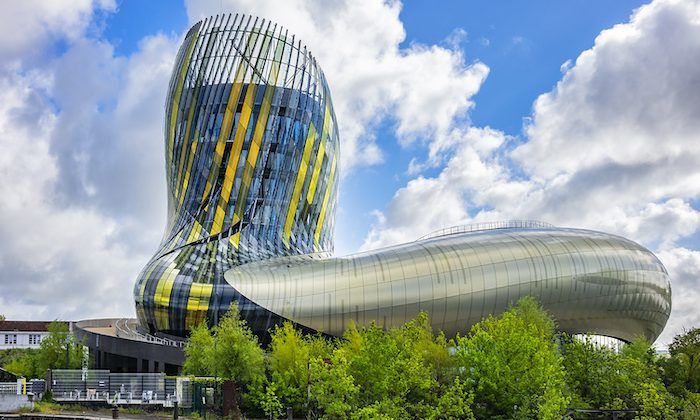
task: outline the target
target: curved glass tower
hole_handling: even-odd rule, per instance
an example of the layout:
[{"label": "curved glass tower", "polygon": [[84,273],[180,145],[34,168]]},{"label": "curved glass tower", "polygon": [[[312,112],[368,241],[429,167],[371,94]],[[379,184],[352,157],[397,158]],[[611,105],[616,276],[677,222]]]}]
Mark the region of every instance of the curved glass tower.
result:
[{"label": "curved glass tower", "polygon": [[139,322],[151,330],[181,335],[204,320],[214,324],[236,299],[245,315],[252,315],[242,298],[224,281],[223,272],[237,265],[277,256],[322,252],[329,253],[333,250],[332,230],[335,212],[339,147],[336,121],[326,80],[314,57],[294,36],[272,22],[241,15],[223,15],[201,21],[190,29],[179,51],[171,78],[166,106],[165,131],[166,168],[168,195],[168,223],[164,237],[156,254],[141,272],[134,289]]},{"label": "curved glass tower", "polygon": [[562,229],[541,223],[513,222],[441,231],[410,243],[345,257],[332,258],[339,144],[335,115],[324,75],[311,54],[294,36],[270,21],[237,15],[224,15],[204,20],[192,27],[179,51],[171,79],[166,108],[165,144],[168,187],[168,225],[159,249],[140,274],[133,290],[140,324],[151,331],[183,336],[202,320],[214,325],[235,301],[254,332],[264,337],[269,328],[288,319],[308,330],[339,336],[348,324],[374,322],[385,327],[400,325],[426,310],[434,327],[450,335],[465,331],[487,315],[500,313],[524,295],[534,295],[557,320],[560,329],[572,333],[589,333],[629,340],[641,335],[653,341],[660,334],[671,312],[670,282],[665,268],[651,252],[631,241],[613,235],[577,229]]}]

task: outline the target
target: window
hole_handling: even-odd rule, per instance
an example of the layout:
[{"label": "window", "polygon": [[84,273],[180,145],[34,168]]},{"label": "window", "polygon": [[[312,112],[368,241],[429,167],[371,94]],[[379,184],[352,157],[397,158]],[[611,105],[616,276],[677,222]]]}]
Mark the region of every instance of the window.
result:
[{"label": "window", "polygon": [[29,345],[39,345],[41,341],[41,335],[39,334],[29,334]]},{"label": "window", "polygon": [[17,344],[17,334],[5,334],[4,344]]}]

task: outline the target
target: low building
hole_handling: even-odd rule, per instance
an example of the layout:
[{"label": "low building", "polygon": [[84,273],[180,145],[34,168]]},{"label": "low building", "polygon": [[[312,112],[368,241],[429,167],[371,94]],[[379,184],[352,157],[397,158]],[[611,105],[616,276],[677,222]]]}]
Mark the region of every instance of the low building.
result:
[{"label": "low building", "polygon": [[49,335],[48,327],[51,321],[12,321],[6,320],[0,322],[0,350],[19,348],[39,348],[41,341]]}]

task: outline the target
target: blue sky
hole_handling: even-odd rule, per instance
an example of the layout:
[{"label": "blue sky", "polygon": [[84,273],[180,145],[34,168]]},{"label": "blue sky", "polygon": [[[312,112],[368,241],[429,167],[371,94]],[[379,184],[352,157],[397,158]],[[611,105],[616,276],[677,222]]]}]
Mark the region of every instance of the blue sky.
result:
[{"label": "blue sky", "polygon": [[[165,189],[163,159],[163,103],[175,53],[188,27],[202,17],[223,11],[251,13],[277,21],[302,38],[318,58],[329,82],[340,127],[343,177],[336,223],[336,253],[344,254],[412,240],[432,230],[458,224],[508,219],[538,219],[558,225],[600,230],[628,237],[653,250],[667,267],[673,280],[674,311],[662,342],[684,327],[700,325],[695,303],[700,297],[700,140],[700,2],[696,0],[612,1],[405,1],[358,0],[306,1],[220,0],[152,1],[85,0],[68,2],[15,2],[6,6],[0,21],[0,171],[5,175],[0,184],[0,235],[7,239],[0,247],[0,312],[15,318],[31,312],[34,319],[132,315],[131,284],[160,241],[165,223]],[[37,293],[25,294],[24,284],[35,284]]]}]

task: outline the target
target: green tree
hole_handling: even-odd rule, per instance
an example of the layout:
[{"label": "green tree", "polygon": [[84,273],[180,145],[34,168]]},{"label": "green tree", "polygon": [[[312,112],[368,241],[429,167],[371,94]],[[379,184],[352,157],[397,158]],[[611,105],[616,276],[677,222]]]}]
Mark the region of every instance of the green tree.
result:
[{"label": "green tree", "polygon": [[0,322],[5,321],[6,319],[6,317],[2,314],[0,314]]},{"label": "green tree", "polygon": [[304,335],[289,322],[285,322],[282,326],[275,328],[272,332],[270,345],[268,349],[268,360],[269,382],[268,387],[273,387],[276,396],[284,407],[291,407],[297,415],[306,415],[307,389],[311,358],[327,359],[330,355],[332,350],[327,341],[319,336]]},{"label": "green tree", "polygon": [[563,356],[563,365],[565,369],[568,388],[572,393],[572,406],[576,408],[610,408],[614,405],[614,401],[620,394],[618,389],[620,384],[619,371],[616,354],[607,347],[601,347],[595,344],[589,336],[582,339],[576,339],[572,337],[564,337],[562,348]]},{"label": "green tree", "polygon": [[466,420],[475,418],[471,408],[474,400],[474,394],[468,385],[457,377],[450,386],[445,387],[439,397],[434,411],[429,418],[434,419],[462,419]]},{"label": "green tree", "polygon": [[[49,334],[43,339],[38,349],[19,358],[14,359],[4,366],[6,370],[30,378],[44,377],[48,369],[64,369],[62,368],[76,369],[81,368],[83,355],[82,344],[76,341],[74,336],[70,334],[66,323],[55,321],[48,325]],[[68,366],[65,365],[67,360]]]},{"label": "green tree", "polygon": [[649,419],[654,418],[674,418],[674,399],[661,381],[657,357],[653,349],[645,339],[639,338],[624,346],[621,352],[617,353],[610,348],[593,343],[589,337],[583,340],[573,339],[569,340],[563,345],[564,361],[568,386],[575,395],[573,399],[575,408],[596,408],[601,409],[622,408],[639,409],[639,418]]},{"label": "green tree", "polygon": [[[449,405],[460,403],[459,407],[450,407],[453,412],[468,413],[471,394],[466,384],[454,381],[456,369],[453,357],[447,349],[454,344],[447,341],[443,334],[433,334],[427,314],[423,313],[401,327],[385,331],[374,324],[365,327],[349,326],[341,340],[333,341],[330,351],[326,345],[327,358],[318,353],[310,355],[310,385],[313,414],[331,418],[442,418],[440,412],[446,410]],[[441,399],[442,394],[450,394]]]},{"label": "green tree", "polygon": [[204,322],[193,328],[185,345],[185,363],[183,367],[183,373],[198,376],[209,376],[215,374],[213,366],[214,337],[205,322]]},{"label": "green tree", "polygon": [[277,394],[276,384],[274,382],[268,384],[260,400],[259,404],[265,414],[269,418],[277,418],[283,415],[284,406]]},{"label": "green tree", "polygon": [[23,357],[28,354],[36,351],[35,349],[13,348],[12,349],[0,350],[0,366],[5,367],[9,363],[14,360]]},{"label": "green tree", "polygon": [[678,368],[678,380],[682,382],[685,389],[694,393],[700,393],[700,328],[694,328],[675,336],[672,342],[669,346],[669,352],[671,356]]},{"label": "green tree", "polygon": [[680,407],[679,418],[685,420],[695,420],[700,418],[700,394],[696,393],[688,392],[685,396],[685,398],[680,401]]},{"label": "green tree", "polygon": [[454,375],[454,362],[448,351],[449,344],[442,333],[434,336],[427,314],[421,313],[418,317],[399,328],[395,328],[386,332],[374,324],[360,328],[352,326],[346,330],[343,340],[338,345],[349,365],[349,373],[359,387],[358,402],[360,408],[369,407],[367,414],[404,418],[425,418],[432,415],[443,385],[448,387]]},{"label": "green tree", "polygon": [[458,338],[456,355],[464,381],[473,386],[475,396],[473,408],[477,418],[560,418],[568,404],[568,397],[564,395],[564,371],[554,338],[554,322],[538,305],[533,298],[524,298],[498,318],[492,316],[473,326],[468,336]]},{"label": "green tree", "polygon": [[230,379],[235,381],[237,385],[249,386],[258,385],[263,381],[265,370],[264,353],[259,344],[257,338],[247,326],[244,320],[240,318],[238,307],[233,305],[226,315],[222,318],[217,326],[213,330],[213,348],[211,352],[211,358],[207,359],[215,376],[225,379]]},{"label": "green tree", "polygon": [[227,314],[220,320],[219,324],[210,330],[205,324],[201,324],[192,331],[185,348],[186,359],[184,369],[188,373],[195,375],[212,375],[221,379],[233,380],[237,403],[240,390],[242,395],[244,404],[252,404],[256,401],[261,401],[264,390],[265,374],[264,352],[259,345],[257,338],[246,325],[245,321],[240,318],[239,311],[237,305],[232,305]]},{"label": "green tree", "polygon": [[358,396],[360,389],[349,372],[350,366],[342,350],[336,348],[328,358],[316,357],[311,359],[310,366],[310,395],[312,403],[312,410],[321,418],[327,418],[340,419],[349,418],[352,413],[358,409]]}]

